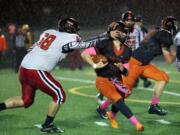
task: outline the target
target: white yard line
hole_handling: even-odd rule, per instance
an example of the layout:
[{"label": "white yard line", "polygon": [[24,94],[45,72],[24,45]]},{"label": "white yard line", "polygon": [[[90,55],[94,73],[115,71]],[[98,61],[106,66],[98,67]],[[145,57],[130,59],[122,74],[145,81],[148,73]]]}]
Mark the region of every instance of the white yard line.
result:
[{"label": "white yard line", "polygon": [[[67,81],[79,82],[84,83],[93,84],[96,82],[92,80],[80,79],[76,78],[62,77],[57,77],[57,79]],[[180,97],[180,93],[171,92],[167,91],[164,91],[164,93],[171,95]],[[149,91],[153,91],[153,89],[152,88],[148,88],[138,87],[138,89],[143,90],[144,90],[144,89]]]},{"label": "white yard line", "polygon": [[159,119],[161,120],[154,120],[162,124],[168,125],[172,123],[163,119]]},{"label": "white yard line", "polygon": [[98,121],[96,121],[93,123],[101,127],[106,127],[110,125],[104,122]]}]

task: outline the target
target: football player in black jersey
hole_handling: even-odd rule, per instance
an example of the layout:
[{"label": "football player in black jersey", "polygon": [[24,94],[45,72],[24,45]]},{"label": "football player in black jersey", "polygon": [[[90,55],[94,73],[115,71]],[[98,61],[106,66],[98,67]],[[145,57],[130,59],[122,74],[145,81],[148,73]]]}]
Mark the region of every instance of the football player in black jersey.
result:
[{"label": "football player in black jersey", "polygon": [[163,109],[159,106],[159,99],[163,92],[164,88],[168,82],[169,78],[167,74],[163,71],[158,68],[154,65],[150,64],[150,63],[156,56],[163,55],[165,60],[169,64],[173,62],[176,56],[176,52],[171,46],[173,43],[172,37],[177,31],[176,20],[177,19],[171,16],[167,16],[162,20],[161,27],[160,29],[157,29],[153,32],[149,33],[141,43],[140,47],[133,51],[132,56],[129,62],[129,66],[128,75],[127,77],[123,77],[123,84],[125,84],[131,91],[137,78],[141,75],[148,78],[155,80],[156,82],[153,95],[151,104],[148,111],[150,113],[148,114],[166,115],[167,111]]},{"label": "football player in black jersey", "polygon": [[[122,79],[122,75],[126,76],[127,74],[127,70],[123,67],[123,63],[127,62],[131,56],[131,52],[132,52],[130,48],[124,44],[125,38],[126,36],[124,28],[125,26],[123,22],[112,22],[109,27],[107,32],[109,36],[109,38],[100,40],[97,41],[94,47],[96,51],[96,54],[99,55],[99,54],[104,55],[108,59],[107,63],[103,63],[102,61],[97,62],[99,63],[94,63],[94,62],[91,58],[91,54],[87,53],[87,51],[82,52],[82,56],[84,60],[94,67],[97,76],[96,81],[96,88],[105,96],[113,103],[111,111],[106,113],[107,116],[113,128],[118,128],[118,124],[116,119],[115,117],[115,113],[119,112],[119,111],[135,126],[137,131],[143,131],[144,127],[137,119],[126,104],[124,99],[125,95],[129,93],[129,90],[121,84]],[[99,106],[102,107],[104,106]]]}]

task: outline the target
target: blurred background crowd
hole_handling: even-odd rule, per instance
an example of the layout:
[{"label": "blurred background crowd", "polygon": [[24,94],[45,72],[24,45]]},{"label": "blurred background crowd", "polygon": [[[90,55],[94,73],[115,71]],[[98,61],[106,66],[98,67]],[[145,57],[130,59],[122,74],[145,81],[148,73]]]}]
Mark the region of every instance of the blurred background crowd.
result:
[{"label": "blurred background crowd", "polygon": [[[27,52],[28,48],[36,41],[37,41],[40,33],[44,30],[51,28],[56,28],[58,19],[68,17],[73,17],[77,19],[80,23],[81,28],[80,35],[85,39],[92,36],[95,36],[105,31],[108,25],[114,20],[121,20],[121,14],[127,10],[131,10],[140,18],[135,21],[140,22],[145,24],[146,28],[150,29],[159,25],[163,17],[169,15],[174,15],[179,21],[180,15],[180,1],[176,0],[171,1],[169,0],[130,0],[126,1],[122,0],[90,0],[86,1],[78,0],[0,0],[0,64],[0,68],[12,68],[16,72],[18,71],[18,67],[22,59]],[[82,69],[84,65],[79,54],[79,50],[69,54],[67,58],[63,63],[63,67],[70,67],[72,70],[77,68]]]}]

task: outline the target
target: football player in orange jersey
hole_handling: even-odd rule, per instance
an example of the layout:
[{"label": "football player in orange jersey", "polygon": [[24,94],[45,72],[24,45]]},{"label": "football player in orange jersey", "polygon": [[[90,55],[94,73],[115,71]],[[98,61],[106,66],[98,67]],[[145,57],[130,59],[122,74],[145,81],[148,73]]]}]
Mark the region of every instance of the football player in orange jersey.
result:
[{"label": "football player in orange jersey", "polygon": [[[123,66],[122,62],[123,63],[127,62],[131,56],[131,49],[124,44],[125,38],[126,36],[124,28],[125,26],[123,22],[112,22],[108,28],[108,32],[109,38],[105,39],[99,40],[95,43],[94,47],[96,51],[97,55],[100,54],[104,55],[108,59],[107,63],[102,63],[104,62],[100,61],[97,63],[94,62],[91,57],[91,53],[90,55],[87,49],[82,54],[83,59],[91,65],[95,70],[97,76],[96,81],[96,87],[98,90],[100,92],[110,100],[109,102],[113,102],[112,109],[118,112],[120,111],[126,118],[128,118],[131,123],[135,126],[137,131],[143,131],[144,127],[137,119],[129,108],[125,103],[124,99],[125,95],[129,93],[128,89],[127,88],[123,86],[121,78],[122,75],[127,75],[127,70]],[[118,123],[113,112],[111,111],[106,113],[107,116],[113,128],[118,128]],[[103,106],[99,106],[102,108],[97,108],[97,112],[99,109],[103,109]]]},{"label": "football player in orange jersey", "polygon": [[159,99],[162,94],[165,87],[169,80],[169,78],[167,74],[163,71],[158,68],[154,65],[150,64],[150,63],[156,56],[163,55],[165,60],[169,64],[173,62],[176,56],[176,51],[175,49],[171,47],[173,43],[172,35],[176,34],[177,30],[176,22],[177,22],[176,18],[175,18],[171,16],[166,16],[168,17],[164,17],[161,24],[161,28],[157,30],[155,30],[147,35],[141,43],[140,47],[133,51],[132,56],[129,62],[128,61],[129,65],[128,75],[127,77],[123,77],[123,84],[124,84],[131,90],[133,89],[135,81],[136,81],[138,77],[142,75],[146,77],[156,81],[155,88],[154,86],[154,91],[151,104],[148,110],[149,114],[165,115],[169,112],[163,109],[159,106]]},{"label": "football player in orange jersey", "polygon": [[[133,54],[129,62],[129,72],[127,77],[123,77],[123,84],[124,84],[131,90],[133,89],[134,85],[135,82],[140,75],[144,75],[145,77],[150,78],[154,80],[156,80],[155,90],[153,95],[151,104],[148,111],[150,114],[165,115],[167,114],[167,111],[163,109],[159,106],[159,99],[162,93],[165,86],[168,82],[169,78],[167,74],[163,71],[162,71],[155,66],[151,64],[150,63],[153,58],[159,55],[163,55],[167,63],[172,63],[176,56],[176,50],[175,50],[170,46],[173,44],[172,37],[177,31],[177,25],[176,18],[175,18],[171,16],[166,16],[162,21],[161,27],[158,29],[156,29],[149,33],[141,44],[141,46],[137,49],[133,51]],[[110,103],[109,104],[105,102],[100,105],[100,106],[107,105],[103,109],[106,109]],[[179,67],[179,66],[178,61],[177,62],[177,66]],[[175,39],[177,39],[178,35],[178,33],[176,37]],[[178,60],[178,53],[177,55],[177,60]],[[177,50],[178,52],[178,47]],[[116,112],[118,111],[113,111]]]}]

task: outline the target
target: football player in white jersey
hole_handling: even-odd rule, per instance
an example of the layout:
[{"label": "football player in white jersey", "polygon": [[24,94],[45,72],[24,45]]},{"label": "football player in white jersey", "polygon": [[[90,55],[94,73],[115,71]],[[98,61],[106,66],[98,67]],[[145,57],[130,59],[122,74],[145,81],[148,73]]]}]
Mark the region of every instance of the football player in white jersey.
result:
[{"label": "football player in white jersey", "polygon": [[86,42],[80,41],[81,39],[77,33],[79,30],[78,22],[72,18],[65,18],[67,19],[60,20],[58,24],[59,30],[50,29],[43,32],[40,37],[40,40],[34,44],[33,48],[24,58],[19,69],[19,81],[21,85],[22,91],[22,96],[10,98],[1,103],[0,104],[0,111],[7,109],[14,108],[23,107],[27,108],[33,104],[36,90],[38,89],[50,96],[51,96],[53,100],[50,104],[48,109],[48,113],[44,123],[42,125],[41,132],[50,133],[64,132],[65,131],[57,127],[52,123],[58,111],[60,106],[65,100],[65,93],[60,83],[56,80],[54,78],[50,73],[59,61],[66,57],[66,53],[75,49],[82,48],[86,48],[92,46],[92,42]]},{"label": "football player in white jersey", "polygon": [[[144,36],[143,36],[141,27],[135,23],[135,18],[136,20],[134,13],[131,11],[129,10],[125,12],[122,15],[122,21],[125,23],[126,27],[127,30],[129,34],[128,35],[128,40],[126,40],[126,44],[131,48],[133,49],[131,50],[134,50],[138,48],[139,48],[140,43],[144,38]],[[142,76],[140,76],[140,80],[141,79],[143,80],[144,88],[146,88],[150,86],[151,84],[151,82],[146,78]],[[135,85],[135,87],[137,87],[139,80],[138,78],[137,81]]]},{"label": "football player in white jersey", "polygon": [[180,32],[178,32],[175,37],[174,39],[174,43],[176,46],[176,66],[179,72],[180,70]]}]

